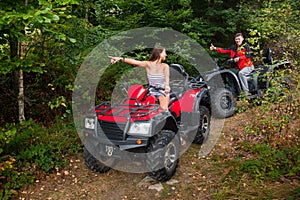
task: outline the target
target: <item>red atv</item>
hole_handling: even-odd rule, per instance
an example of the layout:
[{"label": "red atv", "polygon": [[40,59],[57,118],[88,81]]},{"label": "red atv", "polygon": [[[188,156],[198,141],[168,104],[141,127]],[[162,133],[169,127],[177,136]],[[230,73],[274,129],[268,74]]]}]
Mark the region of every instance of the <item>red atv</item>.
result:
[{"label": "red atv", "polygon": [[[178,64],[172,64],[170,67],[170,87],[171,85],[169,111],[164,111],[160,108],[158,100],[154,96],[149,93],[149,89],[137,84],[131,86],[128,90],[128,96],[122,103],[115,105],[105,102],[95,107],[85,119],[84,157],[87,167],[93,171],[102,173],[106,172],[112,168],[134,172],[146,172],[153,178],[159,181],[168,181],[174,174],[178,165],[179,156],[185,151],[192,142],[201,144],[207,139],[210,129],[211,112],[210,99],[207,85],[198,75],[197,78],[191,77],[187,74],[182,66]],[[129,163],[135,163],[137,167],[129,166]]]}]

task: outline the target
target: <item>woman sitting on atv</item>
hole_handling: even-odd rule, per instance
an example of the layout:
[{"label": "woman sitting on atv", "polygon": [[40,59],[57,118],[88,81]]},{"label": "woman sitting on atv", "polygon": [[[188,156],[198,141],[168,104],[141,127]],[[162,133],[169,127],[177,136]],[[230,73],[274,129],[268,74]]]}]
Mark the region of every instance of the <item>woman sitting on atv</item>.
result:
[{"label": "woman sitting on atv", "polygon": [[168,110],[169,98],[170,87],[169,84],[169,78],[170,74],[169,69],[169,65],[163,62],[166,58],[167,54],[165,48],[161,46],[157,46],[153,48],[152,52],[148,61],[141,61],[130,58],[118,57],[109,56],[110,59],[111,57],[111,63],[114,64],[119,61],[132,65],[145,68],[146,69],[147,77],[149,85],[149,89],[150,93],[154,95],[159,100],[161,108],[164,110]]}]

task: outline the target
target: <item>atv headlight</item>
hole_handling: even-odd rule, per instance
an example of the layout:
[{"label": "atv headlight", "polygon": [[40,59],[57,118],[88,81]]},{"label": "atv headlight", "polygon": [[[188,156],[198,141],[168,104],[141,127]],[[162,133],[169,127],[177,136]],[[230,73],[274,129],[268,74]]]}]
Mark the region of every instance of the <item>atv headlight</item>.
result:
[{"label": "atv headlight", "polygon": [[93,118],[85,118],[85,128],[88,129],[95,129],[95,119]]},{"label": "atv headlight", "polygon": [[134,122],[136,123],[132,123],[128,132],[128,135],[148,135],[150,132],[151,124],[146,122]]}]

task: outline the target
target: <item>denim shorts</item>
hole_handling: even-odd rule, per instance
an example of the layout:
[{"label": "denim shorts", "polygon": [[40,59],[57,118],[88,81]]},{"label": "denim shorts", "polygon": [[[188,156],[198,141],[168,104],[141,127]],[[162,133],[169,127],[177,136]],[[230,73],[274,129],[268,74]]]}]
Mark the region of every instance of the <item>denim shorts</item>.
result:
[{"label": "denim shorts", "polygon": [[158,98],[162,95],[166,95],[164,90],[165,89],[161,87],[149,86],[149,90],[150,94],[154,95],[157,99]]}]

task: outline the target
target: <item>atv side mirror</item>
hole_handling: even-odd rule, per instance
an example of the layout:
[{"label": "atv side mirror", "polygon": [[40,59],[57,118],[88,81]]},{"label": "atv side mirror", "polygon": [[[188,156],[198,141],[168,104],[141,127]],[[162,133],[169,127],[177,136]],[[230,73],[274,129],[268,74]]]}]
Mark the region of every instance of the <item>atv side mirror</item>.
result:
[{"label": "atv side mirror", "polygon": [[273,63],[272,52],[271,48],[267,48],[263,53],[262,55],[263,57],[263,61],[266,65],[267,64],[271,65]]}]

